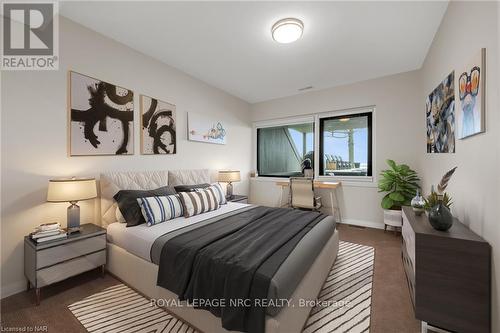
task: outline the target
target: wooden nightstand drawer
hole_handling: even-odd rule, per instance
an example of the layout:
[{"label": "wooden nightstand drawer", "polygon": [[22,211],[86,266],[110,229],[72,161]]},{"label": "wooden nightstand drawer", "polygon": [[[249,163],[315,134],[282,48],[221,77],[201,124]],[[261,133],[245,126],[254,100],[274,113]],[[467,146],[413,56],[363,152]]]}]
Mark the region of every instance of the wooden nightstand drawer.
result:
[{"label": "wooden nightstand drawer", "polygon": [[98,236],[67,243],[63,245],[48,248],[36,252],[37,258],[37,269],[39,269],[59,263],[99,250],[104,250],[106,247],[106,235],[104,234]]},{"label": "wooden nightstand drawer", "polygon": [[416,265],[415,256],[415,232],[411,227],[407,217],[403,211],[402,236],[406,250],[407,258],[410,262],[409,263],[412,270],[415,275],[415,263]]},{"label": "wooden nightstand drawer", "polygon": [[67,278],[84,272],[98,267],[106,263],[106,251],[102,249],[102,251],[94,253],[63,262],[59,264],[42,269],[36,272],[37,283],[36,287],[39,288],[63,280]]}]

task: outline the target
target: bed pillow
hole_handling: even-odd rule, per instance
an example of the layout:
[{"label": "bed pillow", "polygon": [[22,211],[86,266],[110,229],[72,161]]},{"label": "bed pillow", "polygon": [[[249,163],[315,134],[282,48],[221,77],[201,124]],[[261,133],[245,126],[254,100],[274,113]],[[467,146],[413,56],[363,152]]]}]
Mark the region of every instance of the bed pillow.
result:
[{"label": "bed pillow", "polygon": [[122,214],[127,223],[127,227],[135,226],[146,222],[144,218],[140,207],[136,199],[141,197],[162,196],[168,195],[172,195],[176,193],[174,189],[169,186],[165,186],[157,189],[151,190],[121,190],[112,197],[115,199]]},{"label": "bed pillow", "polygon": [[172,219],[183,216],[183,208],[178,194],[173,195],[137,198],[137,201],[141,208],[142,213],[145,220],[148,226],[151,226],[160,223],[165,222]]},{"label": "bed pillow", "polygon": [[116,207],[115,214],[116,221],[120,222],[121,223],[126,223],[126,221],[121,212],[119,208],[120,207]]},{"label": "bed pillow", "polygon": [[210,187],[206,189],[193,192],[180,192],[179,196],[182,203],[185,217],[189,217],[211,211],[218,209],[220,206],[217,196],[213,189]]},{"label": "bed pillow", "polygon": [[[212,188],[216,196],[219,201],[219,204],[222,205],[227,204],[227,200],[225,196],[224,192],[221,185],[218,183],[212,183],[209,188]],[[200,189],[196,189],[196,191],[200,191]]]},{"label": "bed pillow", "polygon": [[211,185],[207,183],[201,183],[203,184],[187,185],[179,185],[174,187],[176,192],[191,192],[195,191],[199,189],[204,189],[209,187]]}]

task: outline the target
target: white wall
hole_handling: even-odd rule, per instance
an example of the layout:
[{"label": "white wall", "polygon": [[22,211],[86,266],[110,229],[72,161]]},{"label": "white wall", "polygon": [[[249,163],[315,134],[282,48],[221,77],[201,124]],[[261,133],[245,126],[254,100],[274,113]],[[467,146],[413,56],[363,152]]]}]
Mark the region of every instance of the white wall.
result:
[{"label": "white wall", "polygon": [[[500,180],[498,170],[500,151],[499,78],[500,9],[497,2],[451,2],[421,70],[260,103],[250,106],[244,102],[142,54],[62,18],[60,22],[60,70],[53,72],[1,72],[2,119],[1,130],[2,184],[1,217],[2,297],[24,289],[22,237],[36,225],[51,219],[59,219],[65,224],[65,204],[45,204],[47,180],[52,177],[76,175],[97,176],[101,170],[136,170],[177,169],[207,167],[212,169],[235,168],[242,170],[243,181],[235,185],[235,193],[247,193],[248,171],[254,169],[251,122],[284,117],[376,105],[374,178],[385,166],[385,159],[391,158],[416,168],[423,180],[424,190],[438,182],[444,172],[455,165],[459,167],[448,188],[454,200],[453,212],[476,232],[489,241],[493,250],[493,332],[500,331],[499,305],[500,269],[500,226],[497,215],[500,198]],[[159,98],[177,105],[178,136],[178,154],[171,156],[139,156],[139,126],[135,123],[135,156],[67,157],[67,70],[73,70],[133,89],[136,95],[136,120],[139,116],[138,95],[142,93]],[[425,154],[425,97],[450,71],[465,64],[481,47],[487,47],[487,73],[486,133],[456,142],[456,154]],[[382,224],[382,212],[379,205],[381,196],[378,192],[374,183],[362,186],[346,185],[341,188],[341,206],[347,222]],[[228,145],[220,146],[186,141],[186,111],[203,112],[224,116],[228,124]],[[273,182],[254,179],[250,183],[251,200],[258,204],[275,205],[280,192]],[[98,216],[93,201],[82,203],[82,222],[91,222]]]},{"label": "white wall", "polygon": [[[21,72],[3,72],[1,80],[2,111],[1,138],[2,171],[1,232],[1,285],[2,297],[22,290],[26,286],[23,274],[23,236],[29,233],[35,225],[57,218],[65,225],[66,204],[45,204],[47,182],[50,177],[72,176],[98,176],[99,172],[113,170],[164,170],[202,168],[218,169],[233,168],[241,170],[243,181],[234,185],[236,193],[248,193],[248,175],[251,165],[251,128],[248,104],[222,91],[212,87],[160,62],[61,17],[60,22],[60,67],[59,71]],[[135,156],[67,157],[67,114],[68,70],[72,70],[132,89],[135,93]],[[139,136],[139,95],[142,93],[177,105],[177,118],[178,154],[170,156],[140,156]],[[227,123],[228,142],[226,146],[186,141],[187,111],[221,116]],[[98,217],[93,200],[81,203],[82,223],[95,221]]]},{"label": "white wall", "polygon": [[[400,163],[406,163],[415,169],[417,165],[417,159],[415,153],[422,142],[415,139],[419,134],[420,128],[417,124],[422,121],[422,111],[419,93],[420,89],[419,73],[414,71],[345,86],[310,92],[294,96],[260,103],[252,105],[253,121],[259,121],[292,116],[340,110],[375,105],[376,110],[374,121],[375,126],[373,179],[373,183],[345,184],[339,190],[340,204],[344,220],[348,223],[382,227],[383,221],[382,210],[379,205],[383,194],[378,193],[376,181],[381,170],[386,168],[385,159],[393,159]],[[274,206],[279,200],[279,188],[271,181],[261,178],[251,179],[250,192],[251,200],[260,204]],[[325,204],[329,207],[328,194],[324,191],[321,195]]]},{"label": "white wall", "polygon": [[[498,215],[499,196],[500,181],[499,183],[500,122],[498,92],[499,94],[498,33],[497,27],[499,14],[498,2],[450,2],[449,6],[422,68],[422,94],[419,99],[420,103],[419,109],[424,110],[426,97],[446,75],[464,65],[483,47],[487,48],[486,81],[486,132],[463,140],[456,140],[456,154],[426,154],[424,143],[418,151],[419,171],[424,179],[424,188],[428,192],[431,184],[437,184],[445,172],[454,166],[458,168],[447,189],[453,198],[452,212],[474,231],[489,241],[493,250],[493,325],[492,332],[500,332],[499,303],[500,271],[500,225]],[[421,113],[417,141],[425,143],[425,115]]]},{"label": "white wall", "polygon": [[[500,201],[500,175],[497,170],[500,163],[500,141],[499,86],[500,66],[498,62],[500,39],[500,5],[496,2],[457,2],[451,2],[433,42],[422,68],[417,71],[381,78],[345,86],[308,93],[252,105],[254,121],[270,119],[371,105],[376,105],[376,150],[374,176],[385,166],[384,161],[388,158],[407,163],[416,169],[422,179],[423,190],[428,194],[431,184],[437,184],[445,172],[454,166],[458,168],[450,183],[448,191],[453,197],[453,213],[475,232],[485,238],[492,246],[492,272],[493,332],[500,332],[500,225],[498,217],[498,205]],[[426,154],[425,99],[446,75],[467,63],[481,47],[487,48],[486,76],[487,80],[486,99],[486,133],[462,140],[456,140],[456,154]],[[369,225],[383,221],[379,204],[381,196],[374,187],[343,186],[341,206],[347,221]],[[261,204],[274,205],[278,202],[279,190],[273,183],[262,179],[251,179],[250,194],[252,200]]]}]

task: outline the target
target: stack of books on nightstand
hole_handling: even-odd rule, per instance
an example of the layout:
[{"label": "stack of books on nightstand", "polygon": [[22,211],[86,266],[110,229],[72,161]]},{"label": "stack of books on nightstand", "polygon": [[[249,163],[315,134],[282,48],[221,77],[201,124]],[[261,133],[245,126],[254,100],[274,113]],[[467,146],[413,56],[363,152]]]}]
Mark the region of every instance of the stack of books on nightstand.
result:
[{"label": "stack of books on nightstand", "polygon": [[33,233],[30,234],[31,239],[33,239],[37,243],[41,243],[49,241],[58,240],[67,237],[67,232],[61,228],[59,223],[55,222],[56,223],[49,223],[40,225],[34,229]]}]

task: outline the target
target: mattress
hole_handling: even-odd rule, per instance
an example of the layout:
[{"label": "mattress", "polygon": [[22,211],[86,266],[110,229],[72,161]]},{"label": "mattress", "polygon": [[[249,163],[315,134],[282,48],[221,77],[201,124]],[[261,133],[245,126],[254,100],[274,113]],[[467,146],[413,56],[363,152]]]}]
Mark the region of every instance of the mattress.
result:
[{"label": "mattress", "polygon": [[[268,299],[289,299],[313,262],[335,231],[335,222],[333,216],[327,216],[304,236],[276,272],[271,281],[268,292]],[[151,257],[151,249],[156,239],[165,234],[172,233],[181,228],[198,223],[207,220],[251,206],[247,204],[228,202],[228,204],[215,211],[205,213],[188,218],[183,217],[149,227],[145,224],[127,228],[125,223],[113,223],[108,226],[107,231],[108,241],[141,258],[150,262],[154,262]],[[267,315],[274,316],[278,314],[281,308],[277,306],[267,308]]]},{"label": "mattress", "polygon": [[126,227],[126,223],[115,222],[107,226],[107,237],[108,241],[143,259],[152,262],[151,255],[151,248],[156,239],[163,235],[196,223],[227,213],[246,207],[251,205],[235,202],[229,202],[225,205],[223,205],[217,210],[194,216],[187,218],[181,217],[149,227],[145,224],[141,224],[133,227]]}]

